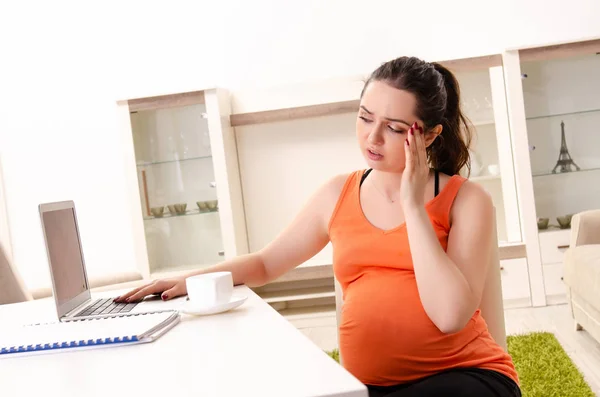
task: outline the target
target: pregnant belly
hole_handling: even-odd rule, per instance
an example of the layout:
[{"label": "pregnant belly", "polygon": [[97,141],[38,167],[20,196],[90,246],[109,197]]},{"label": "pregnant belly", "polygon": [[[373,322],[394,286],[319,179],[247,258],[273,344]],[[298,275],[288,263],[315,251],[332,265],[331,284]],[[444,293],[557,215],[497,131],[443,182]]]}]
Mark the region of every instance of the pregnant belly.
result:
[{"label": "pregnant belly", "polygon": [[[443,334],[428,317],[421,303],[413,272],[399,273],[365,275],[347,287],[342,313],[342,321],[340,325],[340,350],[345,367],[364,383],[385,385],[391,379],[414,379],[427,375],[429,370],[440,365],[444,366],[446,361],[456,358],[464,344],[464,335],[455,334],[449,335]],[[471,332],[471,338],[476,336],[476,332]]]}]

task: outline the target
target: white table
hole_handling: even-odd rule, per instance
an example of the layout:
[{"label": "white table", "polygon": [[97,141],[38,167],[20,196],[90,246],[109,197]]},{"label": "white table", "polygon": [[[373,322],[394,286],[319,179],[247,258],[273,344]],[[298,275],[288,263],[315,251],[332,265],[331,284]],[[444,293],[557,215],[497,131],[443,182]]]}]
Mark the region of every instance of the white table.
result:
[{"label": "white table", "polygon": [[[175,396],[180,397],[245,396],[310,397],[325,396],[368,397],[365,386],[335,362],[251,290],[243,285],[234,289],[236,294],[247,294],[248,300],[241,306],[229,312],[208,316],[190,316],[182,314],[181,322],[154,343],[92,350],[73,351],[24,357],[6,356],[0,359],[0,396],[69,396]],[[3,325],[18,323],[24,324],[57,319],[52,298],[36,301],[0,306],[0,339]],[[121,290],[99,294],[94,297],[119,295]]]}]

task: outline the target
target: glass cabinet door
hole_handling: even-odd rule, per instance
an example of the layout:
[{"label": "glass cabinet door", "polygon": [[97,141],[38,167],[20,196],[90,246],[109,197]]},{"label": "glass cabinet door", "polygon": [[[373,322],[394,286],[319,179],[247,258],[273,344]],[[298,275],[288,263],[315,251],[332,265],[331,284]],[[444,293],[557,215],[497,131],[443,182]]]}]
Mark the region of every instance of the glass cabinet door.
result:
[{"label": "glass cabinet door", "polygon": [[[519,216],[511,142],[506,101],[503,69],[501,65],[478,68],[474,70],[454,72],[460,86],[462,111],[472,124],[473,139],[471,143],[471,164],[470,180],[481,185],[491,195],[496,211],[496,220],[499,243],[516,242],[522,242],[520,220]],[[461,173],[466,176],[466,169]]]},{"label": "glass cabinet door", "polygon": [[146,241],[150,269],[150,273],[175,270],[182,270],[216,263],[223,259],[223,246],[218,202],[206,108],[204,104],[193,105],[131,112],[130,115]]},{"label": "glass cabinet door", "polygon": [[541,232],[570,228],[571,214],[599,207],[600,191],[600,118],[600,55],[592,54],[533,61],[521,60],[521,66],[528,138],[538,227]]}]

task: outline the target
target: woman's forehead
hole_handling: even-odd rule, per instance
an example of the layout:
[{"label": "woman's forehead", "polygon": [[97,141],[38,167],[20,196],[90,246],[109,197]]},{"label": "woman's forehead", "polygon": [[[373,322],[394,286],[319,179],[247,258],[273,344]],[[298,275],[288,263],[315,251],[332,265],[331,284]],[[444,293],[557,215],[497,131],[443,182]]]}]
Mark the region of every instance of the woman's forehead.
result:
[{"label": "woman's forehead", "polygon": [[398,89],[382,81],[375,81],[370,83],[365,89],[360,104],[362,109],[379,117],[390,119],[399,119],[413,122],[416,118],[415,113],[416,103],[416,99],[414,95],[407,91]]}]

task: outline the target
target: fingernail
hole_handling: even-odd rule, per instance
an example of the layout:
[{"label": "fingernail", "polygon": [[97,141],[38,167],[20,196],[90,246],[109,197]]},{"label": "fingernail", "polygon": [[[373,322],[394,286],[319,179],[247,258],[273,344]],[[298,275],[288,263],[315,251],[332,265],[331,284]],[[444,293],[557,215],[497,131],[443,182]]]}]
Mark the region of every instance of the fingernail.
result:
[{"label": "fingernail", "polygon": [[168,296],[165,294],[164,294],[161,296],[162,300],[167,300]]},{"label": "fingernail", "polygon": [[405,140],[406,145],[409,146],[409,141],[407,140]]},{"label": "fingernail", "polygon": [[412,127],[409,129],[409,133],[412,135],[414,135],[414,131]]}]

